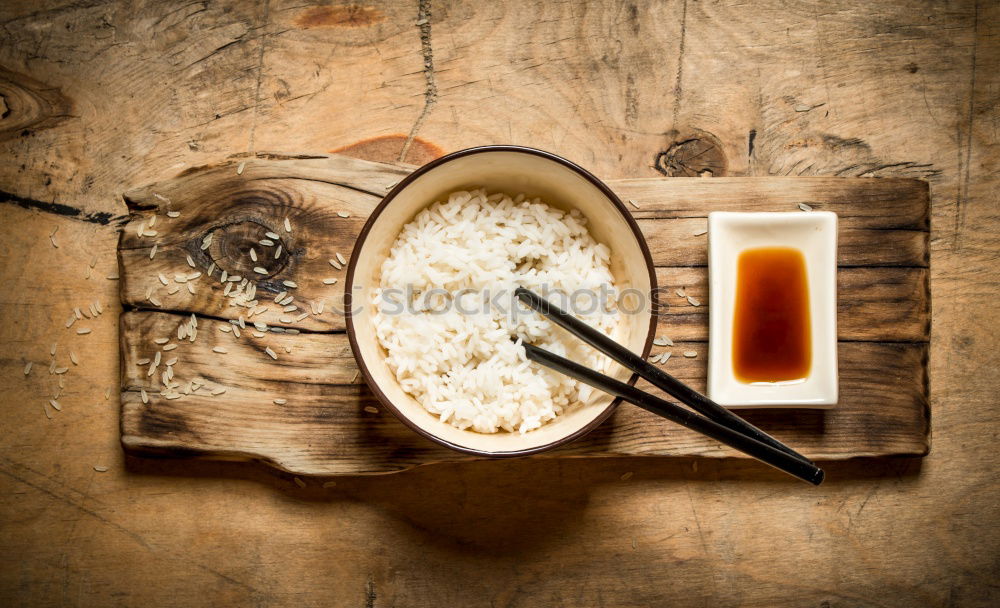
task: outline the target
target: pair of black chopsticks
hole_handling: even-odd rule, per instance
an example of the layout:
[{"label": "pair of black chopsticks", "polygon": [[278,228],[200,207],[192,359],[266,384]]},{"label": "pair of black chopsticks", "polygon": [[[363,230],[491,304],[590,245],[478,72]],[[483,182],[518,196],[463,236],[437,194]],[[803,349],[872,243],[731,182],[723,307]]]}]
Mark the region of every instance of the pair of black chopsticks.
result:
[{"label": "pair of black chopsticks", "polygon": [[795,451],[645,360],[600,332],[528,289],[519,286],[514,293],[527,306],[597,349],[702,415],[698,414],[541,348],[524,343],[528,359],[539,363],[690,429],[705,435],[814,485],[822,483],[825,474],[814,463]]}]

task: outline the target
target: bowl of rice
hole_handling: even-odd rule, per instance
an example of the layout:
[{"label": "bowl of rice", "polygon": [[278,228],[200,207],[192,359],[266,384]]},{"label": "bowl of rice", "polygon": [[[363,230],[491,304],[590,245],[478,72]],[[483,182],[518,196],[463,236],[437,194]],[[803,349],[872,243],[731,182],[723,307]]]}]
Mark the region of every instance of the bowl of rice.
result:
[{"label": "bowl of rice", "polygon": [[649,250],[631,213],[609,188],[586,170],[554,154],[518,146],[486,146],[457,151],[423,166],[394,186],[372,213],[359,236],[349,262],[345,285],[346,319],[349,341],[362,375],[380,403],[413,430],[442,445],[471,454],[500,457],[526,455],[550,449],[585,435],[610,417],[619,400],[526,359],[522,343],[529,342],[630,383],[636,378],[627,370],[516,301],[513,290],[520,285],[539,293],[641,355],[648,355],[655,328],[655,273]]}]

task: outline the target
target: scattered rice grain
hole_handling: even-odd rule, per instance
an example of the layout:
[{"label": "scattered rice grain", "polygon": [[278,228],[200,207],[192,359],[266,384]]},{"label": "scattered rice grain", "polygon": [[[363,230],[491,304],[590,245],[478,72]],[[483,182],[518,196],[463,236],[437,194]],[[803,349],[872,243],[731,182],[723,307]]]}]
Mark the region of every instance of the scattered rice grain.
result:
[{"label": "scattered rice grain", "polygon": [[684,351],[683,356],[687,358],[693,358],[697,356],[697,352],[695,351]]},{"label": "scattered rice grain", "polygon": [[243,172],[245,168],[245,161],[239,163],[236,170],[237,175],[242,175]]},{"label": "scattered rice grain", "polygon": [[148,404],[149,401],[147,391],[146,393],[145,389],[140,389],[140,391],[141,399],[144,404]]},{"label": "scattered rice grain", "polygon": [[270,347],[266,347],[265,349],[265,353],[269,355],[272,359],[277,359],[277,355],[276,354]]},{"label": "scattered rice grain", "polygon": [[285,231],[291,233],[292,229],[290,221],[288,217],[287,216],[284,220],[284,225]]},{"label": "scattered rice grain", "polygon": [[345,258],[338,251],[335,255],[338,261],[341,265],[345,265],[347,262]]},{"label": "scattered rice grain", "polygon": [[152,260],[157,252],[158,244],[154,244],[150,250],[149,257],[150,260]]},{"label": "scattered rice grain", "polygon": [[267,274],[268,272],[265,268],[257,266],[258,267],[254,267],[253,271],[259,274]]},{"label": "scattered rice grain", "polygon": [[350,214],[346,212],[340,211],[339,212],[338,210],[337,215],[342,218],[346,218],[350,217]]},{"label": "scattered rice grain", "polygon": [[287,403],[287,401],[288,400],[279,398],[280,399],[274,399],[273,402],[278,405],[283,405]]},{"label": "scattered rice grain", "polygon": [[336,278],[324,278],[322,282],[326,285],[331,285],[336,284],[337,280]]},{"label": "scattered rice grain", "polygon": [[798,208],[802,211],[808,212],[809,211],[813,211],[813,207],[805,203],[798,203]]},{"label": "scattered rice grain", "polygon": [[91,333],[91,329],[89,328],[79,328],[76,333],[79,335],[83,335]]},{"label": "scattered rice grain", "polygon": [[176,211],[168,211],[167,210],[166,215],[171,218],[176,218],[180,216],[180,212]]},{"label": "scattered rice grain", "polygon": [[628,201],[634,208],[639,209],[640,209],[640,205],[634,200],[633,199],[629,199]]},{"label": "scattered rice grain", "polygon": [[302,488],[306,488],[306,483],[300,478],[298,477],[294,477],[294,481],[298,487]]},{"label": "scattered rice grain", "polygon": [[363,411],[373,414],[377,414],[380,412],[379,411],[376,407],[372,406],[365,406]]},{"label": "scattered rice grain", "polygon": [[692,296],[688,295],[686,299],[690,305],[697,307],[701,305],[700,301]]},{"label": "scattered rice grain", "polygon": [[79,365],[79,361],[75,352],[71,351],[69,353],[69,357],[72,363],[77,366]]},{"label": "scattered rice grain", "polygon": [[28,361],[25,366],[23,372],[25,376],[29,375],[33,365],[33,361]]},{"label": "scattered rice grain", "polygon": [[96,465],[93,467],[95,471],[100,472],[106,472],[108,471],[108,467],[100,465]]},{"label": "scattered rice grain", "polygon": [[226,348],[218,346],[212,348],[213,352],[220,354],[227,354],[228,352]]},{"label": "scattered rice grain", "polygon": [[187,255],[186,258],[187,264],[192,268],[196,268],[195,262],[194,262],[193,258],[189,255]]},{"label": "scattered rice grain", "polygon": [[285,286],[291,288],[297,288],[297,283],[293,281],[289,280],[285,280],[281,283]]}]

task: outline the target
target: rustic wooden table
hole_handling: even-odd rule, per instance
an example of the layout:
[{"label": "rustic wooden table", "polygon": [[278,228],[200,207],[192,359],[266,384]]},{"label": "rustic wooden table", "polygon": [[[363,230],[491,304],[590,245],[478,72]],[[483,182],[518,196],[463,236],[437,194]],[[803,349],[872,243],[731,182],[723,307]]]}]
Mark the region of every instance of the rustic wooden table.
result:
[{"label": "rustic wooden table", "polygon": [[[0,420],[0,601],[5,605],[599,606],[986,606],[1000,603],[1000,501],[993,450],[997,434],[997,304],[1000,6],[990,2],[728,2],[685,0],[646,3],[418,2],[355,5],[290,2],[65,2],[38,0],[0,5],[0,261],[0,378],[7,392]],[[414,164],[469,145],[503,142],[530,145],[561,153],[607,178],[670,175],[820,175],[920,177],[931,182],[933,323],[930,356],[933,448],[926,458],[856,460],[829,464],[827,483],[814,489],[747,461],[683,459],[530,460],[442,464],[388,476],[340,478],[333,488],[311,479],[304,485],[255,465],[124,458],[118,435],[118,315],[115,249],[123,190],[236,154],[329,152]],[[104,308],[84,335],[63,328],[69,310],[97,301]],[[64,374],[48,374],[49,350],[54,341]],[[45,405],[58,390],[61,412]],[[43,361],[25,376],[26,361]]]}]

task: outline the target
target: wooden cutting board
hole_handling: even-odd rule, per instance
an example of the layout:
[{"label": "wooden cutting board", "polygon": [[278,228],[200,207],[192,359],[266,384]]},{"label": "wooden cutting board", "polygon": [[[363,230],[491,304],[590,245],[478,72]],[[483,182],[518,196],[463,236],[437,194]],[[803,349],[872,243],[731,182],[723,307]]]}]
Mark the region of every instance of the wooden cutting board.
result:
[{"label": "wooden cutting board", "polygon": [[[403,168],[336,156],[256,157],[186,171],[174,179],[125,193],[131,216],[119,242],[121,289],[121,440],[128,452],[261,461],[299,475],[381,474],[428,463],[473,458],[440,447],[412,432],[380,407],[361,379],[344,333],[344,318],[331,310],[342,301],[343,274],[328,263],[338,252],[347,257],[366,217],[387,191],[409,171]],[[641,206],[633,211],[650,247],[667,306],[657,331],[677,343],[664,369],[700,390],[705,388],[708,315],[706,215],[712,210],[795,211],[800,203],[839,214],[838,330],[841,401],[834,410],[741,411],[748,419],[814,459],[843,459],[860,456],[923,455],[930,449],[927,365],[930,316],[928,269],[929,204],[927,183],[908,179],[761,177],[609,180],[612,190]],[[698,435],[626,404],[603,426],[583,439],[539,457],[598,456],[743,456]],[[219,329],[248,310],[228,304],[220,271],[258,279],[257,298],[270,308],[251,320],[290,327],[299,333],[268,333],[256,338],[249,323],[239,337]],[[172,368],[182,396],[170,400],[159,394],[166,361],[176,358]],[[285,313],[272,301],[280,291],[290,291],[301,310]],[[258,243],[269,231],[281,235],[282,255]],[[177,339],[178,326],[190,323],[197,319],[197,339]],[[295,322],[298,315],[323,301],[324,311]],[[703,304],[696,307],[674,293],[682,287]],[[155,359],[159,350],[161,362],[152,376],[142,359]],[[678,356],[689,349],[698,353],[696,359]],[[264,276],[253,271],[258,264],[270,271]],[[259,262],[250,261],[249,247],[258,253]],[[177,282],[200,270],[201,278]],[[212,279],[205,273],[215,263]]]}]

